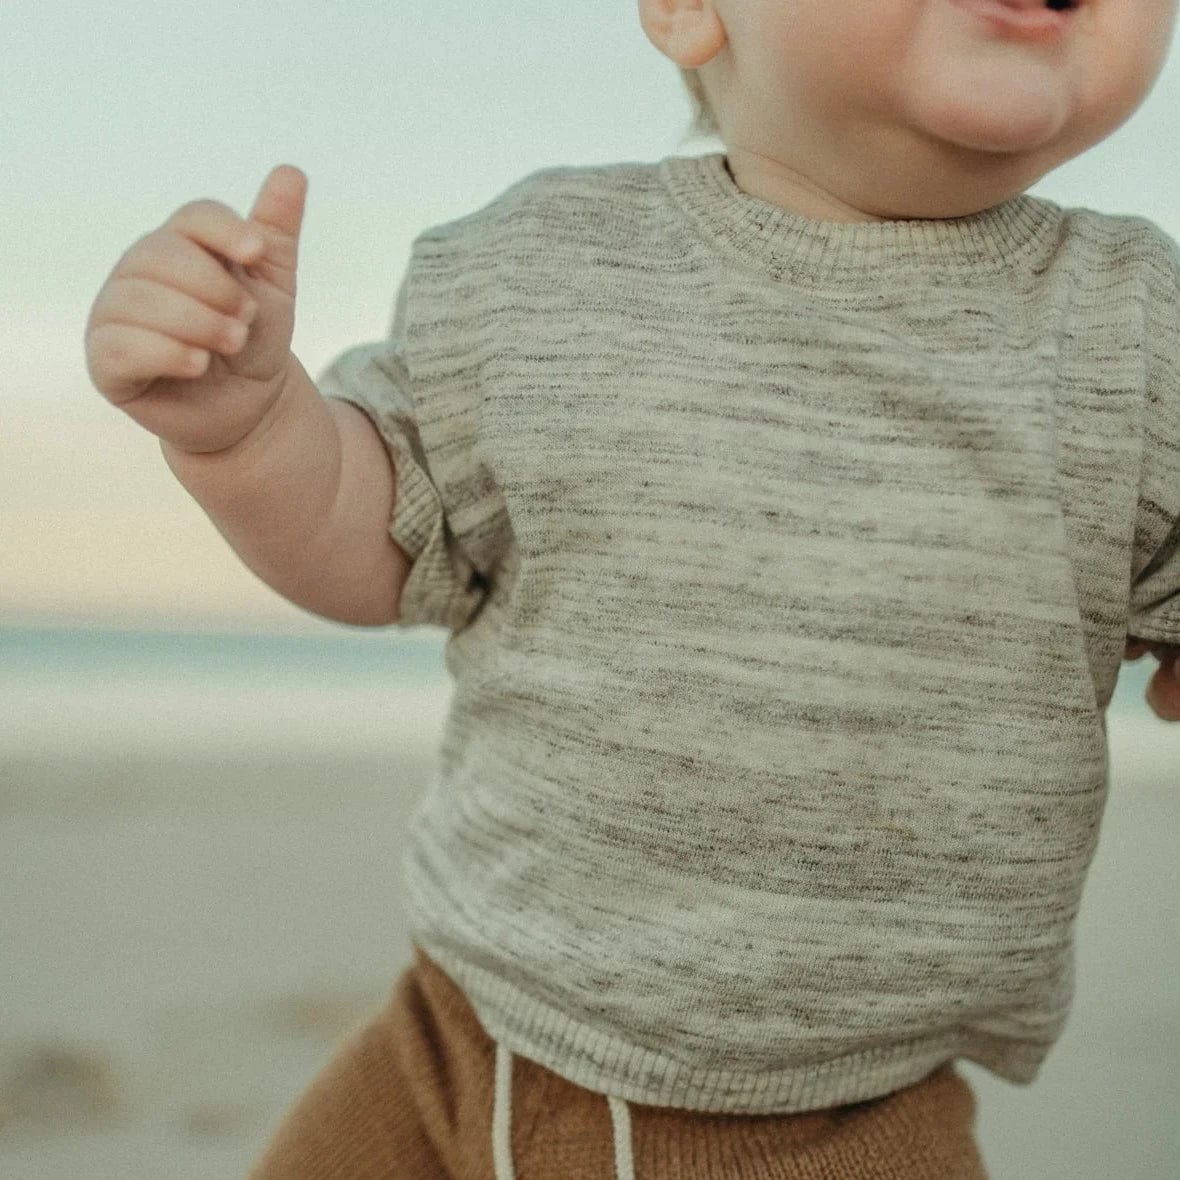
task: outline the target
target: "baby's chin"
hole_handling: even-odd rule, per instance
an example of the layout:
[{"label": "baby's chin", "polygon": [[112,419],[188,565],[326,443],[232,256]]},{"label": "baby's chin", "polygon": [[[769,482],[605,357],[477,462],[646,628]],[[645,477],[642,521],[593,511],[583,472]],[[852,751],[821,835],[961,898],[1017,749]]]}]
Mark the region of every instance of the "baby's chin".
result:
[{"label": "baby's chin", "polygon": [[957,146],[987,153],[1014,154],[1040,151],[1067,136],[1074,107],[1068,82],[1057,65],[1030,59],[1005,61],[1001,60],[959,61],[953,69],[947,61],[908,96],[908,114],[915,125],[928,134]]}]

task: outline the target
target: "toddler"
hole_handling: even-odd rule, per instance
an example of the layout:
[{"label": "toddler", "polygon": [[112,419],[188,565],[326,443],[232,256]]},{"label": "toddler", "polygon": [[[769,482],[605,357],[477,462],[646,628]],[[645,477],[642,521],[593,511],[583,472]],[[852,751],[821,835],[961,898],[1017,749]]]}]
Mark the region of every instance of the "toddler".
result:
[{"label": "toddler", "polygon": [[647,163],[548,168],[522,179],[485,207],[416,238],[388,339],[347,349],[314,382],[290,351],[306,176],[289,165],[272,170],[247,218],[212,200],[189,203],[124,254],[96,298],[86,329],[87,364],[96,389],[160,439],[166,461],[248,566],[293,603],[350,625],[441,625],[455,691],[433,783],[408,830],[404,865],[415,954],[382,1012],[357,1030],[275,1133],[254,1178],[960,1180],[984,1177],[962,1057],[1016,1084],[1031,1083],[1064,1026],[1073,990],[1073,928],[1109,785],[1105,717],[1123,658],[1160,657],[1148,701],[1162,719],[1180,712],[1180,250],[1148,219],[1063,208],[1024,190],[1114,132],[1143,101],[1164,65],[1177,0],[638,0],[643,32],[689,79],[701,118],[726,150]]}]

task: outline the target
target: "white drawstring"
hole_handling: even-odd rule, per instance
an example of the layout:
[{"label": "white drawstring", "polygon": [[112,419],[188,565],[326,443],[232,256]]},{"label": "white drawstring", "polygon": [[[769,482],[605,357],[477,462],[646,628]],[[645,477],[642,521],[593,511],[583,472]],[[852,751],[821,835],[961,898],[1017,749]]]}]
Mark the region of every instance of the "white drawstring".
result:
[{"label": "white drawstring", "polygon": [[[492,1129],[494,1172],[495,1180],[516,1180],[511,1150],[511,1106],[512,1054],[503,1044],[496,1042],[493,1122]],[[630,1114],[626,1101],[617,1097],[607,1096],[612,1121],[616,1180],[634,1180],[634,1170]]]},{"label": "white drawstring", "polygon": [[632,1148],[631,1123],[629,1111],[626,1101],[616,1097],[608,1096],[608,1104],[611,1112],[614,1135],[615,1161],[616,1180],[634,1180],[634,1170]]},{"label": "white drawstring", "polygon": [[510,1141],[511,1119],[511,1099],[512,1055],[503,1044],[496,1042],[495,1091],[492,1134],[493,1140],[494,1175],[496,1180],[515,1180]]}]

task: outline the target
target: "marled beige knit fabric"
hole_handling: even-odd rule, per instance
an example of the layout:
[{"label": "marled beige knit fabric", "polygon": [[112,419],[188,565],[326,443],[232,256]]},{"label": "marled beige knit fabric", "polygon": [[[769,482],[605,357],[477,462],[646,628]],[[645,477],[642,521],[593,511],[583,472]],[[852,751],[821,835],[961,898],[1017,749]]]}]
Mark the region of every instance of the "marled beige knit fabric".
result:
[{"label": "marled beige knit fabric", "polygon": [[950,1059],[967,1058],[1014,1082],[1029,1083],[1064,1025],[1073,987],[1073,928],[1107,793],[1106,711],[1128,634],[1180,643],[1180,252],[1149,220],[1060,207],[1025,195],[964,220],[853,224],[814,223],[741,192],[718,155],[536,172],[473,214],[417,238],[389,340],[348,350],[321,375],[320,389],[365,407],[385,434],[398,474],[392,535],[414,560],[400,622],[446,626],[455,693],[435,782],[408,830],[405,865],[414,940],[461,985],[488,1032],[512,1050],[591,1090],[647,1104],[747,1113],[799,1111],[868,1099],[909,1085]]}]

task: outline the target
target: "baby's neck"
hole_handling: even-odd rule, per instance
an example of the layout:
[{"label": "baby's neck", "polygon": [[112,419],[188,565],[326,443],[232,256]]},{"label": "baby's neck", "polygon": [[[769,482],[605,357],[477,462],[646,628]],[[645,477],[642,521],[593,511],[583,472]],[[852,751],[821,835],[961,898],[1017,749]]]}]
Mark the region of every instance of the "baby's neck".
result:
[{"label": "baby's neck", "polygon": [[812,220],[843,223],[866,222],[880,222],[887,219],[859,210],[828,193],[805,176],[766,156],[737,147],[727,148],[726,168],[738,187],[747,194]]}]

